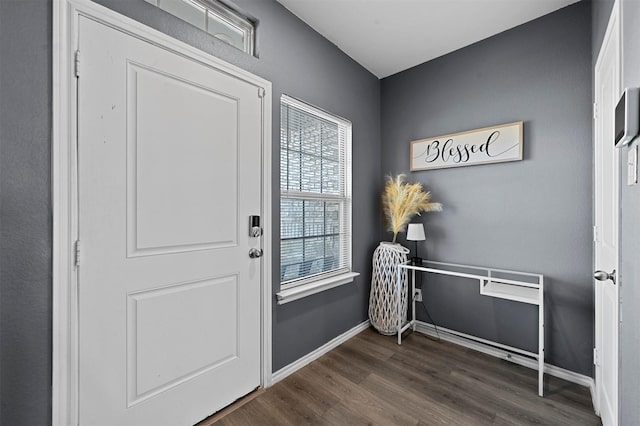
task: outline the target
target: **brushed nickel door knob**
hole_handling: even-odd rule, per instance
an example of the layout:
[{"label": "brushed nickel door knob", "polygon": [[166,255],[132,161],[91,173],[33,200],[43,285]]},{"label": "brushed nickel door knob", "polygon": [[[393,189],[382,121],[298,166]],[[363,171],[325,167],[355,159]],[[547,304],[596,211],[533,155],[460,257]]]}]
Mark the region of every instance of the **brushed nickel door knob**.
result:
[{"label": "brushed nickel door knob", "polygon": [[262,257],[263,253],[263,251],[264,250],[260,249],[253,248],[249,250],[249,257],[252,258],[258,258]]},{"label": "brushed nickel door knob", "polygon": [[604,271],[600,270],[595,271],[594,274],[594,278],[599,281],[604,281],[611,280],[615,285],[616,283],[616,271],[615,269],[610,273],[608,273]]}]

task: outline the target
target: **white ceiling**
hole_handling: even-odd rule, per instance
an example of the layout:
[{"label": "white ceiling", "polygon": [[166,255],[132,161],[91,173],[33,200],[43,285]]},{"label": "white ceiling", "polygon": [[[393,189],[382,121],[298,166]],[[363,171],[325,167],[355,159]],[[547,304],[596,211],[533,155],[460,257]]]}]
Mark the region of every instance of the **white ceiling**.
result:
[{"label": "white ceiling", "polygon": [[276,0],[380,79],[489,37],[574,3],[579,0]]}]

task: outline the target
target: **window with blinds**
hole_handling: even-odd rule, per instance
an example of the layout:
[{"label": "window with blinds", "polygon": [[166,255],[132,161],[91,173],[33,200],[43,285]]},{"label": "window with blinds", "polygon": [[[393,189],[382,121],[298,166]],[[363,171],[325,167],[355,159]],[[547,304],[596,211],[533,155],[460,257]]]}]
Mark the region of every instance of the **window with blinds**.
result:
[{"label": "window with blinds", "polygon": [[281,180],[281,289],[287,288],[351,271],[351,123],[283,94],[281,101]]}]

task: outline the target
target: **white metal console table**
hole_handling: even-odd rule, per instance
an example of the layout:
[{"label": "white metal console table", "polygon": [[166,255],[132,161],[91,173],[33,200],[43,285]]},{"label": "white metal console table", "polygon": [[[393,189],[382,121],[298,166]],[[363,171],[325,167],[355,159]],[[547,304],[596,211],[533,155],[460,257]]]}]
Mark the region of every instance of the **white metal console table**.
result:
[{"label": "white metal console table", "polygon": [[[398,344],[401,344],[402,333],[410,328],[416,331],[415,286],[416,271],[466,278],[479,281],[480,294],[488,296],[530,304],[538,306],[539,315],[538,334],[538,353],[529,352],[524,350],[495,342],[491,342],[462,333],[450,332],[468,339],[479,341],[515,353],[534,358],[538,360],[538,394],[543,397],[544,353],[544,275],[489,268],[430,261],[424,259],[420,265],[413,265],[408,262],[398,265],[397,276],[397,284],[398,297],[403,290],[402,281],[403,270],[411,270],[411,283],[410,290],[412,311],[410,320],[406,322],[399,303],[397,308],[398,328]],[[399,296],[396,300],[402,300]]]}]

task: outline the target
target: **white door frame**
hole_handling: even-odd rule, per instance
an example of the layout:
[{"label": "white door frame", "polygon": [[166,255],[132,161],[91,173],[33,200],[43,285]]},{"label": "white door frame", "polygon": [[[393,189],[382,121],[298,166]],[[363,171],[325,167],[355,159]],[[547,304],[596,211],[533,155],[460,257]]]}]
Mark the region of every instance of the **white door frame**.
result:
[{"label": "white door frame", "polygon": [[85,16],[142,40],[234,76],[256,86],[256,91],[261,94],[263,106],[262,127],[262,197],[261,204],[264,233],[262,240],[263,255],[262,260],[261,311],[261,384],[265,388],[271,384],[272,356],[272,296],[271,275],[272,255],[271,180],[272,90],[270,82],[142,24],[88,0],[53,0],[53,37],[52,172],[53,236],[53,322],[52,341],[53,345],[52,398],[52,425],[57,426],[78,425],[78,328],[77,273],[74,265],[76,253],[74,243],[77,239],[78,202],[77,198],[76,131],[77,116],[76,103],[75,53],[78,42],[78,20],[80,15]]},{"label": "white door frame", "polygon": [[[615,0],[602,43],[600,47],[594,69],[594,95],[597,96],[598,81],[596,72],[601,66],[603,59],[603,48],[608,41],[612,36],[616,36],[618,40],[617,52],[615,53],[617,64],[618,74],[617,78],[618,82],[616,89],[616,98],[622,93],[622,42],[621,1]],[[618,224],[616,232],[616,236],[618,252],[616,253],[615,268],[618,272],[616,277],[617,281],[616,290],[619,289],[621,279],[620,272],[620,224],[619,217],[620,195],[620,164],[619,155],[614,155],[614,159],[616,171],[615,179],[616,185],[616,190],[614,195],[616,211],[618,211]],[[596,413],[600,415],[601,413],[602,378],[600,377],[601,371],[596,364],[595,373],[595,394],[593,400]],[[596,316],[595,329],[595,338],[596,354],[603,354],[601,328]],[[594,287],[595,308],[596,312],[601,309],[598,294],[598,288]],[[594,131],[594,158],[598,153],[597,145],[598,141],[598,136]],[[619,355],[616,365],[617,374],[619,378]],[[597,114],[604,114],[596,104],[597,110]],[[596,249],[597,242],[594,237],[594,250]],[[618,401],[615,401],[616,410],[618,411]],[[598,269],[598,265],[594,265],[594,270]],[[619,327],[615,330],[619,335]],[[619,348],[619,339],[615,338],[617,342]],[[603,285],[596,282],[595,286]],[[594,189],[594,204],[595,202],[595,187]],[[594,252],[594,262],[597,260]],[[616,396],[619,398],[619,388]],[[619,418],[619,412],[615,415]],[[619,305],[617,311],[619,316]]]}]

